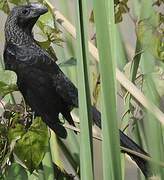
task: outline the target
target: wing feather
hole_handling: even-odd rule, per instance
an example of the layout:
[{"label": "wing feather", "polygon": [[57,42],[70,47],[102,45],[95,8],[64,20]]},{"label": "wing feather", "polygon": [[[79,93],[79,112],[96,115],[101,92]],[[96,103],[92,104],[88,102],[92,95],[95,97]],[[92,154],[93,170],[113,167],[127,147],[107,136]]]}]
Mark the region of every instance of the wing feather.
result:
[{"label": "wing feather", "polygon": [[56,89],[56,91],[62,98],[65,102],[74,107],[78,107],[78,91],[77,89],[71,81],[66,77],[62,71],[60,71],[60,72],[52,77],[53,79],[53,84]]},{"label": "wing feather", "polygon": [[[34,68],[41,70],[46,76],[48,75],[52,82],[52,85],[54,89],[54,93],[55,95],[60,97],[67,105],[73,108],[74,107],[78,107],[78,93],[77,89],[74,85],[64,74],[60,69],[58,66],[53,59],[49,56],[47,52],[43,50],[36,45],[32,45],[27,47],[22,47],[14,46],[12,43],[12,48],[6,46],[6,50],[8,57],[6,62],[10,62],[7,64],[11,64],[17,66],[15,69],[17,69],[19,73],[21,68],[21,72],[24,66],[28,65],[29,70],[31,67]],[[11,56],[15,57],[14,63],[12,62],[10,63],[11,59]]]}]

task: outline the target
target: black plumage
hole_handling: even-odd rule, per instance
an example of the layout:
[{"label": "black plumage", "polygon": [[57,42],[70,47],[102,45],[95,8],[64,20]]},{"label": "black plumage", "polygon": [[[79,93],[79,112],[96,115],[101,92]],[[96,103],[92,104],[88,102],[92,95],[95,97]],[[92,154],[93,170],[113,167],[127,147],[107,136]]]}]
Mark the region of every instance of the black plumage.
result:
[{"label": "black plumage", "polygon": [[[18,87],[22,94],[27,104],[29,104],[32,109],[36,115],[41,116],[45,123],[60,137],[65,138],[67,134],[65,129],[58,118],[60,112],[70,124],[74,126],[74,123],[70,113],[73,108],[78,107],[78,93],[77,89],[71,81],[67,78],[47,52],[42,49],[35,41],[32,34],[32,29],[37,20],[39,16],[47,12],[47,8],[46,8],[40,4],[34,3],[33,4],[22,6],[18,6],[13,9],[8,17],[5,27],[5,33],[6,41],[4,53],[5,68],[12,71],[16,72],[17,76],[17,81]],[[120,132],[120,144],[124,147],[128,148],[146,155],[149,155],[143,150],[134,142],[121,131]],[[146,161],[136,156],[129,153],[131,157],[137,164],[145,175],[145,176],[149,176],[149,170]],[[94,107],[92,107],[93,120],[101,129],[101,115],[99,111]]]}]

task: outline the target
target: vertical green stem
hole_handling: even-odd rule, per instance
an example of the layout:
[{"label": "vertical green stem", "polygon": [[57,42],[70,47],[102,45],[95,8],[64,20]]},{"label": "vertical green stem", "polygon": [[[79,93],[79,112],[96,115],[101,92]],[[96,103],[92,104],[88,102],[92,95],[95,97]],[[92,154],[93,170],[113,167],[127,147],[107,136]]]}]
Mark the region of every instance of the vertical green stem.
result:
[{"label": "vertical green stem", "polygon": [[97,41],[99,53],[100,63],[101,86],[102,92],[102,131],[103,141],[102,145],[103,153],[103,168],[104,180],[115,179],[119,180],[122,178],[121,173],[120,150],[119,143],[119,138],[117,122],[116,99],[116,90],[115,67],[116,69],[115,62],[116,53],[115,40],[116,36],[115,32],[114,13],[114,2],[107,0],[99,1],[101,0],[94,0],[94,13],[96,28]]},{"label": "vertical green stem", "polygon": [[79,97],[79,101],[80,123],[80,131],[81,129],[80,138],[80,165],[81,179],[84,180],[88,180],[86,179],[92,180],[93,178],[93,167],[92,146],[92,138],[91,124],[90,109],[91,104],[90,95],[88,72],[89,63],[88,42],[88,33],[87,28],[88,24],[87,19],[87,0],[81,0],[77,1],[77,19],[76,23],[77,29],[77,48],[78,70],[78,79]]}]

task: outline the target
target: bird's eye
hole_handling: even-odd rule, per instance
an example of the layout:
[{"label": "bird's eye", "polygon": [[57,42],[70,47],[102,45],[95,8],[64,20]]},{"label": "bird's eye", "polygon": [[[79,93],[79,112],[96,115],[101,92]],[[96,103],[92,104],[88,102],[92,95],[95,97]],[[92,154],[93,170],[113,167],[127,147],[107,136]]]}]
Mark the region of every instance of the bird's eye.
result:
[{"label": "bird's eye", "polygon": [[28,15],[30,11],[28,9],[24,9],[23,11],[22,9],[22,14],[27,15]]}]

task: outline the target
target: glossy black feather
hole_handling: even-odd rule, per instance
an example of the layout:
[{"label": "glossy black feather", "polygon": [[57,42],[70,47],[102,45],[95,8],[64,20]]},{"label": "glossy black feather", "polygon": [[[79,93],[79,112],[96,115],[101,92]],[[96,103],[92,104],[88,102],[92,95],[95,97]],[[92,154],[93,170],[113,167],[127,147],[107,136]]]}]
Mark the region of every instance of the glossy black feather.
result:
[{"label": "glossy black feather", "polygon": [[68,121],[72,125],[74,125],[73,120],[71,120],[70,112],[74,107],[78,107],[78,96],[76,87],[72,83],[64,74],[59,68],[55,62],[50,58],[48,54],[41,49],[37,44],[32,43],[27,45],[19,46],[13,44],[11,48],[11,45],[7,45],[4,52],[5,64],[6,69],[14,70],[17,74],[18,78],[17,84],[19,89],[22,93],[26,101],[36,113],[38,115],[42,116],[45,121],[49,127],[55,131],[58,135],[62,137],[66,137],[66,132],[63,128],[59,127],[63,130],[63,135],[55,129],[55,124],[61,125],[58,116],[60,112]]},{"label": "glossy black feather", "polygon": [[[32,28],[36,21],[38,17],[46,11],[44,7],[33,4],[31,5],[23,6],[19,6],[13,9],[7,20],[5,28],[6,42],[4,53],[5,68],[16,72],[18,78],[17,81],[18,86],[27,104],[29,104],[32,109],[37,115],[41,116],[44,121],[51,129],[55,131],[58,136],[65,138],[67,134],[65,129],[62,125],[58,117],[60,112],[72,126],[74,123],[70,113],[70,112],[74,107],[78,107],[78,95],[77,88],[73,84],[64,74],[60,69],[53,59],[39,46],[36,43],[33,37],[32,32]],[[144,154],[149,155],[147,153],[121,131],[120,132],[120,142],[122,146]],[[137,164],[145,175],[145,176],[149,176],[150,172],[146,161],[138,157],[128,153],[131,157]],[[93,120],[95,124],[101,128],[101,115],[99,111],[94,107],[92,107]],[[22,15],[24,9],[27,9],[32,12],[26,16]]]}]

